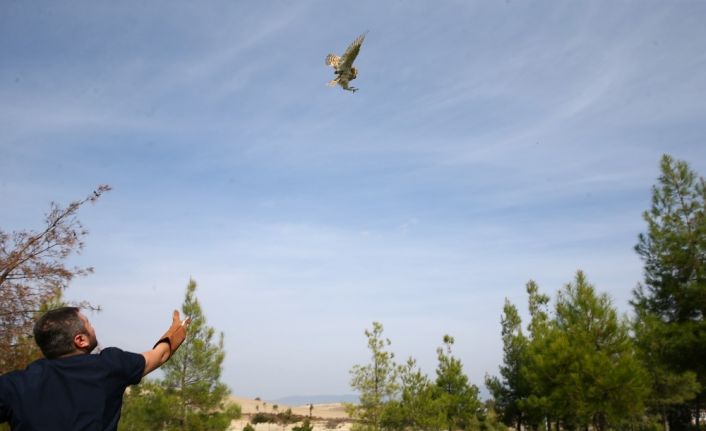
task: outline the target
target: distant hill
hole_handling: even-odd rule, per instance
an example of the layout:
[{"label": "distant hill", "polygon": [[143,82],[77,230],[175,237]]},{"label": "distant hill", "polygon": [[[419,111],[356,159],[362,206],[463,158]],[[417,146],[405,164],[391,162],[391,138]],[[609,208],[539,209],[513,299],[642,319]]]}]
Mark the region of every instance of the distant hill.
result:
[{"label": "distant hill", "polygon": [[272,402],[285,405],[298,406],[312,404],[321,404],[340,403],[344,402],[351,403],[357,403],[359,400],[359,396],[352,394],[348,394],[344,395],[301,395],[289,396],[270,401]]}]

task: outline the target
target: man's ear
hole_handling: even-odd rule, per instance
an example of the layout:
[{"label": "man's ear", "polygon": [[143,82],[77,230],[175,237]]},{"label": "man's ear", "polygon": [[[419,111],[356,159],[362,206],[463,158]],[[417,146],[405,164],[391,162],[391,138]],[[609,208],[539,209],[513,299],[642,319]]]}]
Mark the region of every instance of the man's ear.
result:
[{"label": "man's ear", "polygon": [[88,335],[86,334],[78,334],[74,337],[73,341],[76,348],[80,350],[85,350],[90,344],[90,340]]}]

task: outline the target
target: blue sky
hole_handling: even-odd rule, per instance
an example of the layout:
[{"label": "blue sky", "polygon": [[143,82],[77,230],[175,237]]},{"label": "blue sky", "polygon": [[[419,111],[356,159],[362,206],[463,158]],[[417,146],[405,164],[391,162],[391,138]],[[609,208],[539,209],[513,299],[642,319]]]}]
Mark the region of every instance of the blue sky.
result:
[{"label": "blue sky", "polygon": [[[180,306],[189,277],[194,277],[209,324],[224,332],[227,352],[223,379],[237,395],[274,399],[282,396],[350,393],[348,369],[368,360],[363,330],[380,320],[399,359],[412,355],[431,376],[436,365],[435,350],[447,332],[456,338],[455,350],[473,383],[481,386],[485,373],[495,374],[502,356],[499,320],[505,298],[526,309],[525,283],[532,278],[552,296],[582,268],[599,291],[608,293],[622,312],[629,312],[630,291],[641,278],[641,263],[633,251],[663,152],[687,161],[703,176],[706,171],[706,2],[526,2],[361,1],[350,4],[320,1],[99,2],[1,2],[0,10],[0,225],[5,230],[38,228],[50,201],[65,203],[85,196],[98,184],[108,183],[115,189],[79,214],[90,233],[84,252],[71,262],[95,267],[95,274],[72,283],[66,296],[102,304],[104,311],[91,316],[102,344],[137,351],[147,349],[168,325],[170,310]],[[369,31],[358,60],[357,94],[324,86],[334,75],[323,63],[327,52],[341,53],[356,36]]]}]

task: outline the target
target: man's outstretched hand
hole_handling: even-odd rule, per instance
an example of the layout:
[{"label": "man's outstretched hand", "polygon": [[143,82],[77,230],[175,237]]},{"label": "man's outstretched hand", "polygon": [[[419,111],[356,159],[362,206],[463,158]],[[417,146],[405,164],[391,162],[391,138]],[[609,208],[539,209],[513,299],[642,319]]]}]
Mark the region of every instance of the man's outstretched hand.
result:
[{"label": "man's outstretched hand", "polygon": [[165,334],[159,339],[155,345],[156,348],[158,344],[165,342],[169,345],[170,353],[169,357],[174,354],[174,353],[184,341],[186,336],[186,331],[191,321],[190,317],[188,317],[182,321],[178,311],[174,309],[172,320],[172,324]]},{"label": "man's outstretched hand", "polygon": [[179,312],[175,310],[173,313],[172,324],[168,330],[158,341],[151,350],[143,353],[142,354],[145,359],[145,367],[142,376],[146,375],[159,367],[167,361],[185,340],[187,329],[191,321],[188,317],[181,322]]}]

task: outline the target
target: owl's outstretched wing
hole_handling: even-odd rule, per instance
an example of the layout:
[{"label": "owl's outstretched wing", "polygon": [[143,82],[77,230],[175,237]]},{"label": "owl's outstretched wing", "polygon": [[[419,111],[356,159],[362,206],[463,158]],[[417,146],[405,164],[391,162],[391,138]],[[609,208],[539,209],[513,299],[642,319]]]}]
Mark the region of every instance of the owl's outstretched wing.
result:
[{"label": "owl's outstretched wing", "polygon": [[349,46],[345,52],[340,58],[339,63],[338,70],[349,70],[352,66],[355,59],[359,53],[361,46],[367,33],[367,31],[356,38]]}]

